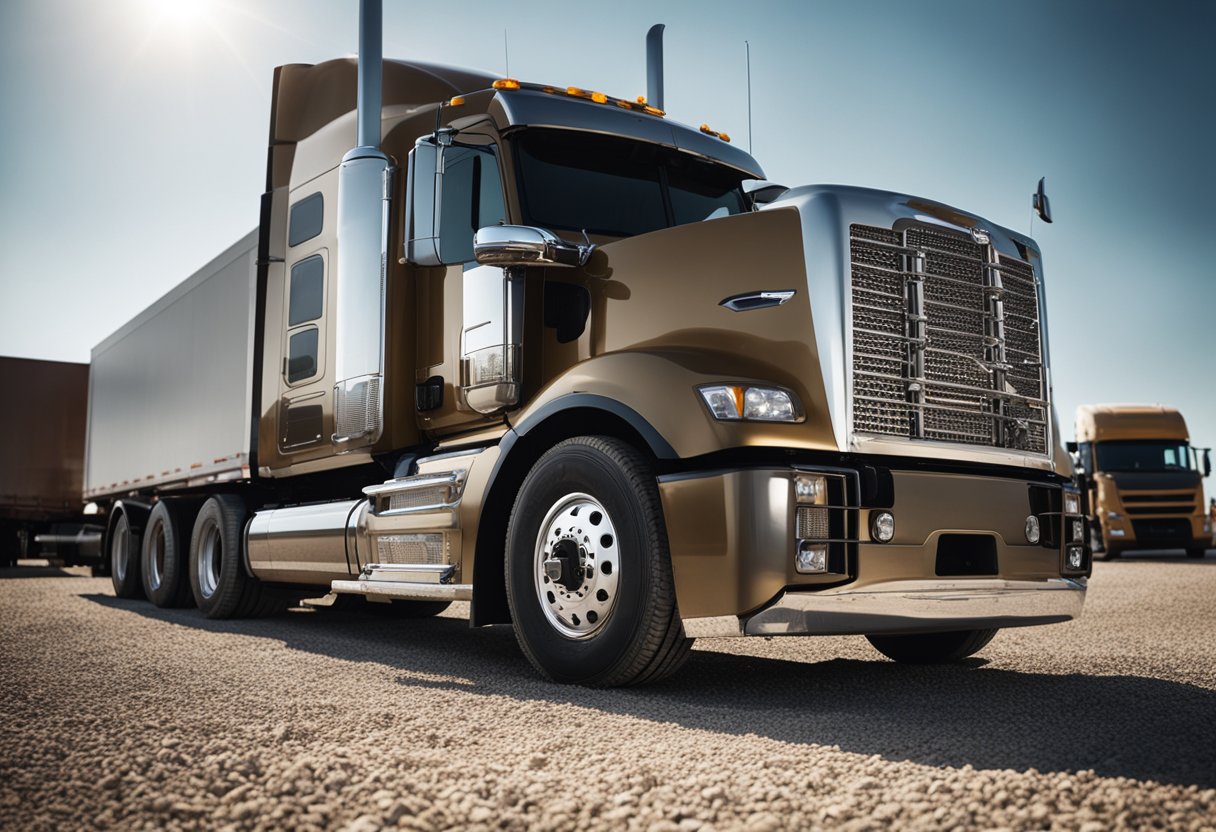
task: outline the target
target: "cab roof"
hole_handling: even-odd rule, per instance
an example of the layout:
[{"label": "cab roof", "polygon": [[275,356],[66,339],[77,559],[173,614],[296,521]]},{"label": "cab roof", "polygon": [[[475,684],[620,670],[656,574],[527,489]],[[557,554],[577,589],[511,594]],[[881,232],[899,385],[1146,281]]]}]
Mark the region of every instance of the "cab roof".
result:
[{"label": "cab roof", "polygon": [[1177,409],[1159,404],[1094,404],[1079,406],[1076,413],[1076,441],[1081,442],[1091,442],[1144,439],[1189,440],[1189,435],[1184,419]]}]

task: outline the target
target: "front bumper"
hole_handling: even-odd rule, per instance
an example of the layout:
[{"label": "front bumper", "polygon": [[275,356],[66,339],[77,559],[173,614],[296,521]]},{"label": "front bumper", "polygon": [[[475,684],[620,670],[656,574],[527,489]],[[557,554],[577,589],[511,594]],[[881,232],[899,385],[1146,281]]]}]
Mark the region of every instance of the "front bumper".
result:
[{"label": "front bumper", "polygon": [[1061,578],[1038,581],[1014,581],[999,579],[980,579],[960,581],[895,581],[854,590],[847,587],[817,592],[787,591],[772,605],[752,615],[684,619],[685,633],[690,637],[734,637],[739,636],[900,634],[1040,625],[1069,621],[1080,615],[1086,591],[1086,580]]},{"label": "front bumper", "polygon": [[[1073,529],[1082,516],[1062,514],[1062,485],[1008,475],[1008,471],[964,473],[890,469],[884,486],[875,489],[873,471],[800,464],[711,471],[661,477],[659,483],[667,529],[678,607],[689,636],[903,633],[1022,626],[1060,622],[1076,617],[1083,602],[1089,563],[1083,542],[1084,566],[1073,570],[1064,555],[1085,538]],[[828,541],[830,567],[821,574],[802,574],[795,567],[795,554],[803,540],[799,512],[807,505],[795,495],[791,481],[806,473],[836,477],[838,485],[829,489],[830,534],[805,536]],[[871,538],[870,517],[878,510],[890,511],[895,517],[894,538],[885,544]],[[1027,538],[1027,516],[1039,518],[1043,540],[1033,544]]]}]

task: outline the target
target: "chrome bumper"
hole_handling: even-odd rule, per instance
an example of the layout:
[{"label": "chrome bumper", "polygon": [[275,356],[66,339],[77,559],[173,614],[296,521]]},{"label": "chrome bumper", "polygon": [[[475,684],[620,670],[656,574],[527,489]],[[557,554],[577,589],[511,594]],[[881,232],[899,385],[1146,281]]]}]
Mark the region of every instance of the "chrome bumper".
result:
[{"label": "chrome bumper", "polygon": [[1080,615],[1086,589],[1086,580],[1061,578],[1036,581],[1012,581],[1000,579],[905,581],[874,584],[855,590],[846,587],[818,592],[786,591],[771,605],[751,615],[684,619],[684,628],[688,637],[736,637],[741,636],[902,634],[954,630],[1016,627],[1065,622]]}]

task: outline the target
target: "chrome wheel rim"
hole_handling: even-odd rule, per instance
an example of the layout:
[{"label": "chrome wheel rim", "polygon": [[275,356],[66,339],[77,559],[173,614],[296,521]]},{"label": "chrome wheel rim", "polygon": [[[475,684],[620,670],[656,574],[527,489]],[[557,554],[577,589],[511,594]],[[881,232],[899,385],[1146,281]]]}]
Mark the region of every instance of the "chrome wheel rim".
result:
[{"label": "chrome wheel rim", "polygon": [[612,519],[599,501],[586,493],[572,493],[561,498],[550,508],[541,524],[534,550],[534,581],[538,602],[549,624],[564,637],[579,640],[588,638],[599,632],[609,621],[617,603],[620,577],[619,541]]},{"label": "chrome wheel rim", "polygon": [[151,557],[147,566],[149,583],[150,587],[155,590],[160,588],[164,573],[167,545],[164,524],[157,522],[151,530],[150,551]]},{"label": "chrome wheel rim", "polygon": [[209,522],[204,528],[199,548],[199,556],[197,560],[198,585],[203,597],[210,598],[214,593],[219,582],[222,563],[223,547],[218,528]]},{"label": "chrome wheel rim", "polygon": [[116,525],[111,551],[111,568],[114,575],[120,583],[125,580],[127,567],[126,553],[129,545],[129,526],[125,521],[121,521]]}]

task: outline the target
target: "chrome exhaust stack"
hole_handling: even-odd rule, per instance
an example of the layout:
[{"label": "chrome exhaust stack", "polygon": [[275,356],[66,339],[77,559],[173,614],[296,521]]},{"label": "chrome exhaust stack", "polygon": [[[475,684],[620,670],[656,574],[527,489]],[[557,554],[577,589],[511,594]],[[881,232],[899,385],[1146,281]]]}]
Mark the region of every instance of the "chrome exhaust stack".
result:
[{"label": "chrome exhaust stack", "polygon": [[663,47],[662,38],[665,24],[655,24],[648,31],[646,39],[647,57],[647,104],[661,110],[664,110],[663,65]]},{"label": "chrome exhaust stack", "polygon": [[391,168],[387,156],[380,150],[382,97],[382,0],[360,0],[357,111],[357,145],[345,154],[339,168],[336,287],[336,381],[334,391],[335,431],[331,441],[342,452],[374,444],[383,431],[383,387],[384,325],[391,184]]}]

